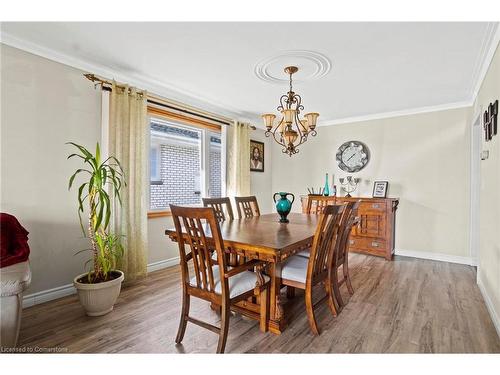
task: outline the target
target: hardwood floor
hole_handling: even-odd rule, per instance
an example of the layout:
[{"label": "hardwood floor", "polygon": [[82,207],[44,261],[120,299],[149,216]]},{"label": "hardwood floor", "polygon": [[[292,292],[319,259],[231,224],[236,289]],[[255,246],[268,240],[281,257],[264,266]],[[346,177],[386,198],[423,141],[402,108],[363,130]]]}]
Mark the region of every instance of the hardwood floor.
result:
[{"label": "hardwood floor", "polygon": [[[351,299],[343,286],[343,297],[350,302],[337,318],[332,317],[326,303],[316,309],[318,324],[322,332],[320,336],[313,336],[310,331],[301,292],[297,291],[295,299],[288,301],[286,308],[292,309],[293,319],[285,332],[279,336],[259,331],[258,322],[245,319],[238,315],[231,317],[226,353],[243,353],[474,353],[479,352],[500,353],[500,342],[477,285],[475,269],[470,266],[400,257],[391,262],[380,258],[350,253],[351,276],[355,292]],[[75,295],[23,310],[19,346],[45,348],[58,347],[62,351],[100,353],[215,353],[218,336],[192,324],[188,324],[183,344],[178,346],[174,343],[180,312],[179,267],[174,267],[152,273],[142,281],[123,289],[114,311],[106,316],[93,318],[85,316]],[[219,317],[205,302],[192,299],[191,315],[219,325]],[[322,288],[317,288],[317,298],[322,296]]]}]

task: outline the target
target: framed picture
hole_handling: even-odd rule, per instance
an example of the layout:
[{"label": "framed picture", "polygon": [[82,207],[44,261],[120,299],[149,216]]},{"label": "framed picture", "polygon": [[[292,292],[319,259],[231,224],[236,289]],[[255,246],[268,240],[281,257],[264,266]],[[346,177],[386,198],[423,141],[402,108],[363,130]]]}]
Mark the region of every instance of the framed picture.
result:
[{"label": "framed picture", "polygon": [[374,184],[372,197],[377,198],[386,198],[388,186],[388,182],[386,181],[375,181]]},{"label": "framed picture", "polygon": [[264,144],[265,143],[253,140],[250,140],[250,170],[256,172],[264,172]]}]

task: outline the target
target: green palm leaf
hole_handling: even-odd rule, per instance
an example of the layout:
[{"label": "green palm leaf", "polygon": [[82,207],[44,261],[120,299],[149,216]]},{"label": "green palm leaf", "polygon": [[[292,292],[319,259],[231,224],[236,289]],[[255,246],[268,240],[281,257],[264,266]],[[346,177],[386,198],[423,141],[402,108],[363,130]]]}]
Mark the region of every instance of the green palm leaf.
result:
[{"label": "green palm leaf", "polygon": [[[89,213],[89,225],[88,236],[91,242],[93,255],[92,259],[85,264],[85,268],[89,262],[93,262],[93,267],[88,276],[91,282],[99,282],[107,279],[109,273],[115,265],[118,259],[124,255],[124,249],[120,240],[121,236],[117,236],[109,231],[109,225],[111,217],[111,194],[121,206],[121,188],[126,185],[124,174],[121,164],[114,156],[110,156],[105,160],[101,162],[101,151],[99,143],[96,143],[95,156],[86,148],[73,142],[66,143],[74,146],[78,151],[69,155],[68,160],[75,157],[81,159],[83,164],[88,165],[90,169],[79,168],[71,175],[67,189],[71,189],[76,179],[84,173],[88,179],[79,185],[77,197],[78,203],[78,213],[82,232],[86,235],[81,214],[87,209]],[[82,250],[77,253],[88,250]]]}]

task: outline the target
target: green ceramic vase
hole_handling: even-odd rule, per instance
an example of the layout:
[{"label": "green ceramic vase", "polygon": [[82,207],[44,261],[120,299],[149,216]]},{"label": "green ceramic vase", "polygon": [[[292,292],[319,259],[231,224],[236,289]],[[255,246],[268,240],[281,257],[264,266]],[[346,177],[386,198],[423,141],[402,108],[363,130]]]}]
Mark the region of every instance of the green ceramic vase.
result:
[{"label": "green ceramic vase", "polygon": [[[278,192],[273,195],[273,199],[276,205],[276,209],[278,214],[280,215],[280,220],[278,220],[282,223],[288,223],[289,221],[286,216],[290,213],[292,206],[292,205],[295,199],[294,195],[292,193],[282,192]],[[287,196],[291,196],[292,200],[287,199]],[[280,199],[276,199],[277,196],[280,196]]]}]

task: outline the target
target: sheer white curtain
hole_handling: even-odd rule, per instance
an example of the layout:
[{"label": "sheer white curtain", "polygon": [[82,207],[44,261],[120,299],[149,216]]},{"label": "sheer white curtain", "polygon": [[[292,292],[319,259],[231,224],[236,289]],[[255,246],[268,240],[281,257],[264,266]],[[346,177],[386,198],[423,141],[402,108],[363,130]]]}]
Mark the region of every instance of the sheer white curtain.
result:
[{"label": "sheer white curtain", "polygon": [[116,235],[121,233],[125,251],[120,267],[125,274],[126,281],[131,281],[147,273],[147,229],[148,191],[149,187],[147,170],[148,164],[147,139],[148,141],[147,102],[146,93],[140,93],[134,88],[113,85],[110,98],[109,133],[109,155],[115,156],[120,162],[124,170],[127,186],[122,189],[122,203],[121,208],[114,200],[114,217],[113,224]]},{"label": "sheer white curtain", "polygon": [[228,127],[226,140],[227,142],[227,154],[226,158],[227,164],[226,179],[227,189],[226,191],[228,196],[246,196],[250,195],[250,139],[249,135],[250,131],[250,124],[235,121],[233,125]]}]

